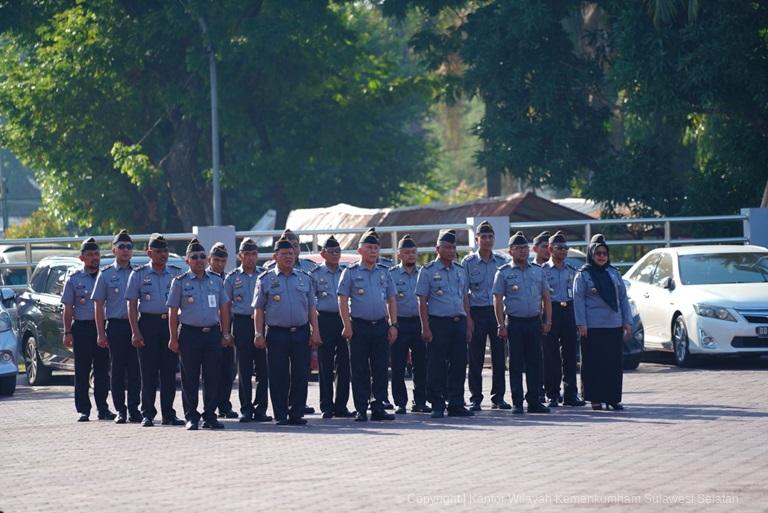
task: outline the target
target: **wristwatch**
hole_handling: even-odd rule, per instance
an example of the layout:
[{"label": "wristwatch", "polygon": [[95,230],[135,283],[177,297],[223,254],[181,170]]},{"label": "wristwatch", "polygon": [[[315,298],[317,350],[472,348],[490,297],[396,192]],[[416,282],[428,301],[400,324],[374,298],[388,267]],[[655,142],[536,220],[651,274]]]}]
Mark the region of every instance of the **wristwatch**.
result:
[{"label": "wristwatch", "polygon": [[256,333],[255,331],[254,338],[260,338],[264,335],[262,333],[257,331]]},{"label": "wristwatch", "polygon": [[398,328],[398,323],[396,322],[394,323],[392,323],[388,326],[391,327]]}]

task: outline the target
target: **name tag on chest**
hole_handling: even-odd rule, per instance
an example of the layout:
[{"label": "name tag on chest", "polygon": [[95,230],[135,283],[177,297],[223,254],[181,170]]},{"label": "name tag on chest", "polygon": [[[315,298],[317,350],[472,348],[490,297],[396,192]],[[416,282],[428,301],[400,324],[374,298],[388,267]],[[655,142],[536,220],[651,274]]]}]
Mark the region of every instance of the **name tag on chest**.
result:
[{"label": "name tag on chest", "polygon": [[217,305],[216,299],[216,295],[212,294],[210,294],[206,297],[208,297],[208,301],[209,307],[215,308]]}]

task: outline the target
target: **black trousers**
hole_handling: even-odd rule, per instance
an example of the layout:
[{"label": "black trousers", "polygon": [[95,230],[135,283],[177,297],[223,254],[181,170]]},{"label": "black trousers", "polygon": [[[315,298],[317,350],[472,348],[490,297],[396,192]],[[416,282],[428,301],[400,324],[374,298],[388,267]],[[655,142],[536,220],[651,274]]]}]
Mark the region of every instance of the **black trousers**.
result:
[{"label": "black trousers", "polygon": [[358,412],[366,412],[372,395],[373,399],[370,403],[372,411],[383,411],[383,402],[387,399],[388,385],[388,368],[389,352],[387,336],[388,324],[385,319],[374,321],[369,321],[353,318],[353,335],[350,345],[350,350],[352,390],[355,407]]},{"label": "black trousers", "polygon": [[405,373],[409,352],[410,350],[413,374],[413,403],[423,407],[426,403],[426,345],[421,336],[421,325],[418,317],[398,317],[398,338],[390,348],[391,356],[392,390],[394,403],[398,406],[405,407],[408,401],[408,396],[405,381]]},{"label": "black trousers", "polygon": [[97,333],[95,321],[75,320],[72,325],[73,348],[75,363],[75,381],[74,394],[77,413],[89,415],[91,410],[91,402],[89,397],[90,379],[90,373],[92,368],[94,373],[94,398],[98,411],[108,411],[107,397],[109,392],[109,349],[98,347],[97,342]]},{"label": "black trousers", "polygon": [[[238,384],[238,392],[240,404],[240,412],[245,415],[256,413],[266,414],[268,403],[268,388],[269,382],[268,377],[267,354],[266,349],[259,349],[254,346],[255,329],[252,318],[248,316],[235,314],[233,318],[233,334],[237,349],[236,353],[239,377]],[[254,398],[252,380],[255,372],[257,384]]]},{"label": "black trousers", "polygon": [[467,325],[465,316],[448,317],[429,316],[429,323],[432,334],[432,340],[427,346],[427,398],[435,410],[445,410],[447,404],[449,409],[456,408],[464,408],[464,384],[466,376],[467,360],[467,344],[466,335]]},{"label": "black trousers", "polygon": [[219,395],[218,408],[220,413],[226,412],[232,410],[231,395],[233,385],[236,372],[235,351],[235,347],[222,347],[220,377],[218,385]]},{"label": "black trousers", "polygon": [[187,421],[198,422],[201,416],[197,409],[199,400],[200,378],[202,370],[203,388],[203,410],[202,419],[207,420],[216,419],[215,411],[220,397],[218,387],[220,380],[221,360],[222,356],[221,331],[218,325],[207,328],[200,328],[187,325],[182,325],[179,336],[179,352],[181,360],[182,396],[184,415]]},{"label": "black trousers", "polygon": [[343,326],[340,315],[335,312],[318,312],[319,329],[323,344],[318,348],[319,372],[320,406],[322,412],[341,412],[346,411],[350,393],[350,351],[348,342],[341,335]]},{"label": "black trousers", "polygon": [[503,402],[506,389],[505,377],[506,367],[504,342],[497,335],[498,326],[494,311],[493,306],[485,307],[471,307],[471,314],[474,325],[473,335],[470,342],[468,355],[469,365],[468,382],[471,395],[469,399],[473,402],[482,402],[484,397],[482,391],[482,372],[484,364],[486,351],[486,340],[490,339],[492,374],[491,401],[495,403]]},{"label": "black trousers", "polygon": [[[522,318],[507,316],[507,327],[509,343],[510,373],[510,385],[513,403],[517,405],[522,405],[524,397],[528,404],[539,404],[539,395],[541,388],[541,377],[540,373],[542,353],[541,342],[541,321],[539,316],[527,318]],[[526,376],[526,391],[524,396],[522,378],[524,371]]]},{"label": "black trousers", "polygon": [[309,326],[305,325],[297,328],[284,328],[272,326],[267,328],[267,354],[269,373],[269,387],[274,417],[277,422],[289,418],[303,418],[308,389],[310,357],[309,338]]},{"label": "black trousers", "polygon": [[546,394],[550,399],[557,398],[560,394],[560,382],[563,381],[564,397],[570,399],[577,397],[578,390],[576,381],[577,367],[577,331],[572,302],[565,302],[563,307],[560,302],[552,301],[552,328],[548,335],[543,338],[544,372],[544,383]]},{"label": "black trousers", "polygon": [[[109,350],[111,361],[111,387],[113,404],[116,410],[120,413],[126,414],[128,410],[137,412],[139,405],[141,384],[137,350],[132,345],[131,341],[132,335],[128,319],[108,319],[106,329],[109,342]],[[126,394],[127,396],[127,410],[126,407]]]},{"label": "black trousers", "polygon": [[141,314],[139,321],[139,328],[144,338],[144,347],[138,349],[139,362],[141,377],[141,409],[143,417],[153,419],[157,413],[155,406],[155,397],[159,382],[162,418],[173,418],[177,416],[173,407],[176,391],[176,372],[178,365],[179,356],[168,348],[170,336],[167,318],[162,318],[161,314]]},{"label": "black trousers", "polygon": [[582,359],[582,366],[581,370],[584,395],[586,401],[612,404],[621,402],[623,382],[623,348],[622,327],[616,328],[588,328],[588,336],[581,339]]}]

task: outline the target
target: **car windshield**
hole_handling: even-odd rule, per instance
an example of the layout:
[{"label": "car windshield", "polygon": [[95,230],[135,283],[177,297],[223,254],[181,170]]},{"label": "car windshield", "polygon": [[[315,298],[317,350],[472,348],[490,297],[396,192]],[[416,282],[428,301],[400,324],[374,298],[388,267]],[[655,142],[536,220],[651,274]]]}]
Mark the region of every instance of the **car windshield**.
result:
[{"label": "car windshield", "polygon": [[684,285],[723,284],[734,283],[757,283],[768,282],[768,253],[715,253],[709,254],[680,255],[679,264],[681,280]]}]

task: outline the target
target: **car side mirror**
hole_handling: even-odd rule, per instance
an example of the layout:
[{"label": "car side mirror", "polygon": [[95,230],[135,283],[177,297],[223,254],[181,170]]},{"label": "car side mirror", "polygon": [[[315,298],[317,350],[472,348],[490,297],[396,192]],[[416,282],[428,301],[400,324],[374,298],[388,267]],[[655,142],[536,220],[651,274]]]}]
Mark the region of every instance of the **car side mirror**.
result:
[{"label": "car side mirror", "polygon": [[671,291],[674,290],[675,286],[673,278],[669,277],[665,277],[660,283],[660,286],[663,288]]},{"label": "car side mirror", "polygon": [[2,297],[2,302],[10,301],[15,299],[16,295],[15,291],[12,289],[8,287],[2,287],[4,288],[0,289],[0,293]]}]

